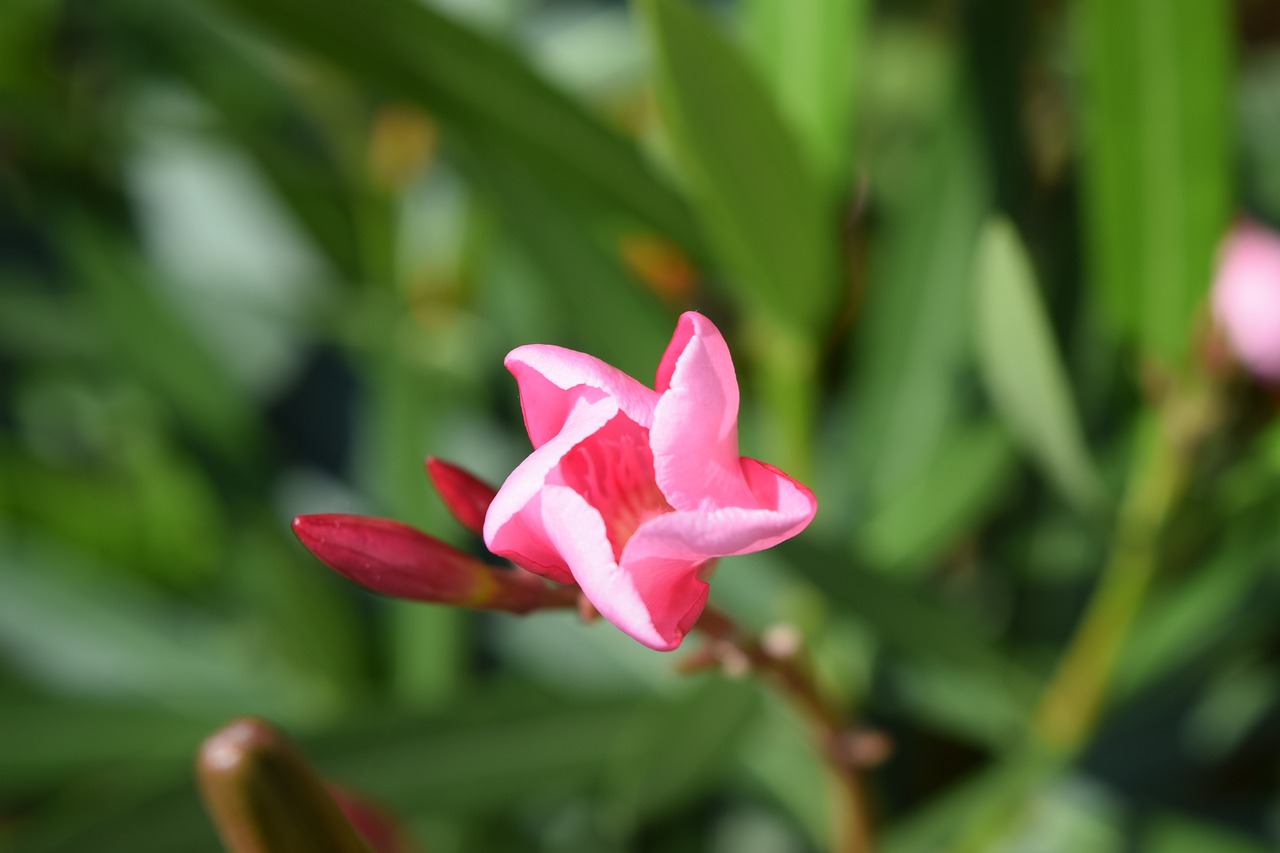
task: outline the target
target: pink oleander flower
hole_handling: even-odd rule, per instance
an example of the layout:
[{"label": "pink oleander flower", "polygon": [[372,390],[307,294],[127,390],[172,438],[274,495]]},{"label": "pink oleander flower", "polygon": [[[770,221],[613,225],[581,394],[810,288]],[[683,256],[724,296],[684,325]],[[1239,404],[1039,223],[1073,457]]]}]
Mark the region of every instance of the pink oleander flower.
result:
[{"label": "pink oleander flower", "polygon": [[730,353],[718,329],[702,314],[684,313],[659,364],[653,390],[592,356],[554,346],[534,345],[516,348],[504,362],[518,382],[525,423],[534,451],[506,480],[487,511],[483,536],[489,549],[527,570],[564,583],[576,583],[590,603],[609,621],[644,645],[659,650],[675,649],[703,611],[709,590],[704,576],[716,558],[765,550],[801,532],[816,513],[816,499],[807,488],[771,466],[738,454],[737,427],[739,392]]},{"label": "pink oleander flower", "polygon": [[1244,221],[1234,227],[1222,246],[1212,297],[1213,313],[1237,358],[1254,375],[1271,383],[1280,383],[1280,234],[1254,222]]}]

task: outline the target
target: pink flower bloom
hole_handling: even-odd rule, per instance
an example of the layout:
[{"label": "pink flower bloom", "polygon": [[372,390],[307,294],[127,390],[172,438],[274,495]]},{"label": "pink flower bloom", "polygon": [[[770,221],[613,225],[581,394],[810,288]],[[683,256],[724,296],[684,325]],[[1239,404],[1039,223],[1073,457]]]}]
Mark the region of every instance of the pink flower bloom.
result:
[{"label": "pink flower bloom", "polygon": [[553,346],[535,345],[515,349],[504,362],[518,382],[525,425],[535,451],[507,478],[487,512],[483,533],[488,548],[530,571],[564,583],[575,582],[599,613],[633,638],[656,650],[674,650],[702,612],[709,588],[701,576],[717,557],[749,553],[771,547],[805,529],[817,509],[811,491],[771,466],[738,455],[737,426],[739,394],[731,356],[719,330],[700,313],[684,313],[658,367],[654,390],[589,355]]},{"label": "pink flower bloom", "polygon": [[1280,383],[1280,235],[1258,224],[1246,221],[1235,226],[1223,245],[1213,291],[1212,303],[1214,315],[1239,360],[1253,374],[1269,382]]}]

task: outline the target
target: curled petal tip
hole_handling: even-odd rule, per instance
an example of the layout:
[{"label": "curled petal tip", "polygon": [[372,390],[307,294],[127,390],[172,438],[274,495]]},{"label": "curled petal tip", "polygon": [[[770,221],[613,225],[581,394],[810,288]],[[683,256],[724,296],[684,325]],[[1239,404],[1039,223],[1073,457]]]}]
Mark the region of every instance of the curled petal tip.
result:
[{"label": "curled petal tip", "polygon": [[459,523],[474,534],[483,535],[484,520],[489,506],[496,494],[496,489],[460,467],[434,457],[428,457],[425,461],[425,467],[428,475],[446,507]]}]

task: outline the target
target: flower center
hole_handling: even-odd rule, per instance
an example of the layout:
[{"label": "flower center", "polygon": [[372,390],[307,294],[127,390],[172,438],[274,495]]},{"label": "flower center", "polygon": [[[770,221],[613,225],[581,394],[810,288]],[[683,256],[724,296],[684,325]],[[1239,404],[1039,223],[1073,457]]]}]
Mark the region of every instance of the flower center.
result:
[{"label": "flower center", "polygon": [[601,514],[616,559],[620,559],[623,547],[638,527],[649,519],[672,510],[656,483],[653,458],[648,442],[648,431],[620,413],[603,427],[564,456],[559,467],[565,484],[576,491]]}]

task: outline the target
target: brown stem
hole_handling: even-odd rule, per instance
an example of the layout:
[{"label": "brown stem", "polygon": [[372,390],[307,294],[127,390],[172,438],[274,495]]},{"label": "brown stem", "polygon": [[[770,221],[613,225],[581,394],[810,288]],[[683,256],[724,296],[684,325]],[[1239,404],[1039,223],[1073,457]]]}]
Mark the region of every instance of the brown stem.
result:
[{"label": "brown stem", "polygon": [[755,638],[746,633],[723,611],[708,605],[695,627],[715,642],[728,645],[734,660],[748,664],[750,669],[761,673],[791,701],[808,724],[819,751],[830,771],[833,851],[837,853],[868,853],[873,849],[871,815],[851,740],[853,734],[842,710],[826,698],[819,689],[809,667],[800,655],[774,655]]}]

